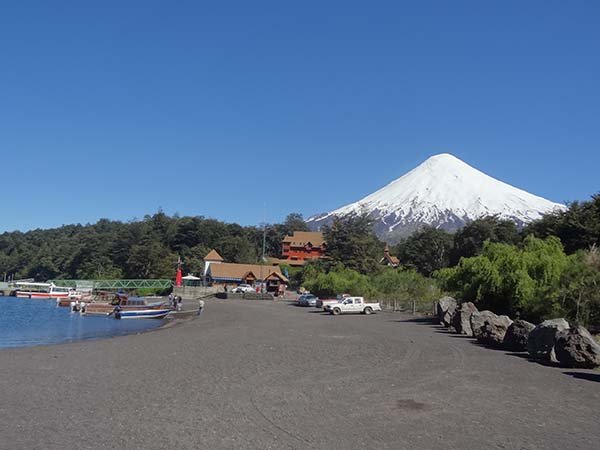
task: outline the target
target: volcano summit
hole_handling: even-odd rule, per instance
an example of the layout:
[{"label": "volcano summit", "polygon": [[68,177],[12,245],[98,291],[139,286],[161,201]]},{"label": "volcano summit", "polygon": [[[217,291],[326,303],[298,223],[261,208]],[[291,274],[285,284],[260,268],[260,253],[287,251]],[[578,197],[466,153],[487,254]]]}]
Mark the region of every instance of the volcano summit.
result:
[{"label": "volcano summit", "polygon": [[342,217],[366,213],[374,220],[374,230],[377,235],[391,242],[399,240],[426,225],[450,231],[455,231],[471,221],[484,216],[496,215],[501,218],[514,221],[519,227],[540,218],[543,214],[558,210],[563,210],[565,206],[534,195],[493,178],[479,171],[452,155],[446,153],[433,156],[414,169],[377,191],[354,203],[342,207],[331,212],[310,217],[307,222],[312,229],[318,229],[321,225],[330,224],[335,216]]}]

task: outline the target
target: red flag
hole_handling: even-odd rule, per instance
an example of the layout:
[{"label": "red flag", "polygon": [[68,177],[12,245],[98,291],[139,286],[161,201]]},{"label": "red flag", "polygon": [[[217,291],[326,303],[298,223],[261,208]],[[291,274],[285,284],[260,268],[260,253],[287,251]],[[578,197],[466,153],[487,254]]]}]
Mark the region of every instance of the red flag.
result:
[{"label": "red flag", "polygon": [[181,263],[181,259],[179,256],[177,270],[176,274],[175,285],[177,287],[181,287],[182,285],[182,278]]}]

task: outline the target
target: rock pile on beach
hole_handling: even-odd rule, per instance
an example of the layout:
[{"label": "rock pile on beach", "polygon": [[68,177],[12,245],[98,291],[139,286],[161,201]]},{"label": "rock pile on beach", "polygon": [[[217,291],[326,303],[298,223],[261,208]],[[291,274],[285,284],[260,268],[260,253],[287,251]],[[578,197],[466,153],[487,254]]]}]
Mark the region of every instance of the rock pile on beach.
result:
[{"label": "rock pile on beach", "polygon": [[555,341],[555,355],[560,364],[566,367],[583,368],[594,368],[600,366],[600,346],[591,335],[584,327],[578,326],[578,327],[567,329],[557,333]]},{"label": "rock pile on beach", "polygon": [[447,296],[442,298],[436,303],[436,307],[438,322],[448,328],[451,324],[451,321],[457,306],[457,301],[451,297]]},{"label": "rock pile on beach", "polygon": [[502,347],[506,333],[513,321],[507,315],[502,315],[500,316],[494,317],[487,319],[482,327],[478,331],[478,335],[477,339],[481,344],[492,347]]},{"label": "rock pile on beach", "polygon": [[503,343],[504,349],[515,352],[526,352],[527,350],[528,339],[531,332],[535,327],[535,325],[524,320],[517,319],[509,326],[506,332]]},{"label": "rock pile on beach", "polygon": [[481,331],[487,320],[492,319],[498,317],[496,314],[487,310],[482,311],[477,311],[471,314],[470,321],[471,329],[474,337],[478,340],[481,333]]},{"label": "rock pile on beach", "polygon": [[569,329],[569,324],[565,319],[561,318],[558,319],[546,320],[534,328],[529,335],[527,349],[531,357],[531,358],[550,362],[558,362],[556,358],[554,349],[557,333],[564,330]]},{"label": "rock pile on beach", "polygon": [[456,309],[451,323],[456,332],[468,336],[473,336],[473,332],[471,328],[471,324],[470,320],[472,314],[477,312],[476,306],[471,302],[464,302]]},{"label": "rock pile on beach", "polygon": [[514,352],[528,352],[531,359],[546,363],[552,363],[571,368],[594,368],[600,366],[600,347],[588,330],[581,326],[571,328],[568,322],[563,318],[548,320],[536,325],[521,319],[513,320],[505,315],[498,315],[491,311],[478,311],[477,307],[471,302],[459,303],[451,297],[443,297],[436,304],[436,311],[439,324],[457,333],[475,338],[479,344],[489,347],[498,348]]}]

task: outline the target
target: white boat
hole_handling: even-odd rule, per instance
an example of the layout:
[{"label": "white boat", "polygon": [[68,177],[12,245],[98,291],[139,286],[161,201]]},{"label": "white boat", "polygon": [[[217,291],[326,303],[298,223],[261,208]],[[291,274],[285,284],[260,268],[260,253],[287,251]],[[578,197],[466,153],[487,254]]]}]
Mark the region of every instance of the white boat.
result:
[{"label": "white boat", "polygon": [[163,319],[172,311],[169,309],[143,309],[139,310],[119,310],[115,311],[114,316],[117,319]]},{"label": "white boat", "polygon": [[75,292],[72,288],[66,287],[61,287],[57,286],[52,283],[21,282],[20,282],[16,282],[16,297],[20,298],[39,299],[69,299]]}]

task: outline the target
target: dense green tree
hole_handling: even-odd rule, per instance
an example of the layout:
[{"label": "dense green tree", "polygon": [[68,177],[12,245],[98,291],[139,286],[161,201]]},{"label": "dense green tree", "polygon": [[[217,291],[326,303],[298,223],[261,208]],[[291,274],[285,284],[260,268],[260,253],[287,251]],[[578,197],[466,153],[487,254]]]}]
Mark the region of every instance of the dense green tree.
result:
[{"label": "dense green tree", "polygon": [[238,263],[253,263],[258,262],[258,256],[256,247],[251,244],[248,240],[241,236],[226,236],[217,241],[215,245],[216,249],[226,261]]},{"label": "dense green tree", "polygon": [[375,292],[370,282],[369,277],[354,270],[344,267],[341,265],[328,272],[325,272],[317,270],[308,272],[303,284],[303,286],[311,292],[323,297],[334,297],[338,294],[344,293],[358,296],[373,297]]},{"label": "dense green tree", "polygon": [[486,241],[511,244],[517,244],[520,240],[519,232],[514,222],[509,220],[504,220],[494,216],[488,216],[472,221],[464,227],[456,232],[454,236],[453,248],[451,254],[450,265],[456,265],[462,257],[471,257],[480,254]]},{"label": "dense green tree", "polygon": [[573,253],[579,250],[584,250],[588,249],[593,245],[600,246],[600,194],[592,196],[590,201],[571,203],[566,211],[561,211],[545,215],[541,220],[533,222],[524,229],[524,235],[533,234],[538,237],[557,236],[563,244],[567,253]]},{"label": "dense green tree", "polygon": [[282,225],[282,230],[284,234],[291,235],[295,231],[309,231],[309,228],[303,217],[303,215],[299,213],[289,213],[286,217]]},{"label": "dense green tree", "polygon": [[568,264],[568,260],[559,239],[552,237],[542,240],[528,235],[522,247],[507,244],[486,242],[481,254],[474,257],[461,259],[456,267],[443,269],[437,272],[436,276],[441,282],[444,289],[454,292],[464,301],[473,301],[482,309],[489,309],[497,313],[514,315],[518,313],[531,320],[537,321],[559,315],[562,311],[559,298],[560,282],[562,275]]},{"label": "dense green tree", "polygon": [[577,323],[588,325],[592,324],[596,326],[596,332],[600,323],[600,253],[595,246],[590,249],[585,251],[581,251],[569,256],[569,263],[561,278],[560,298],[567,315]]},{"label": "dense green tree", "polygon": [[371,219],[366,215],[358,215],[344,218],[335,218],[331,226],[324,227],[324,236],[327,243],[327,255],[331,258],[333,262],[341,264],[350,269],[355,270],[363,274],[371,273],[377,270],[379,261],[383,253],[384,244],[373,234]]},{"label": "dense green tree", "polygon": [[399,243],[394,250],[398,257],[402,265],[416,270],[422,274],[428,276],[435,271],[448,266],[453,243],[453,239],[452,235],[442,230],[429,227],[425,227]]}]

